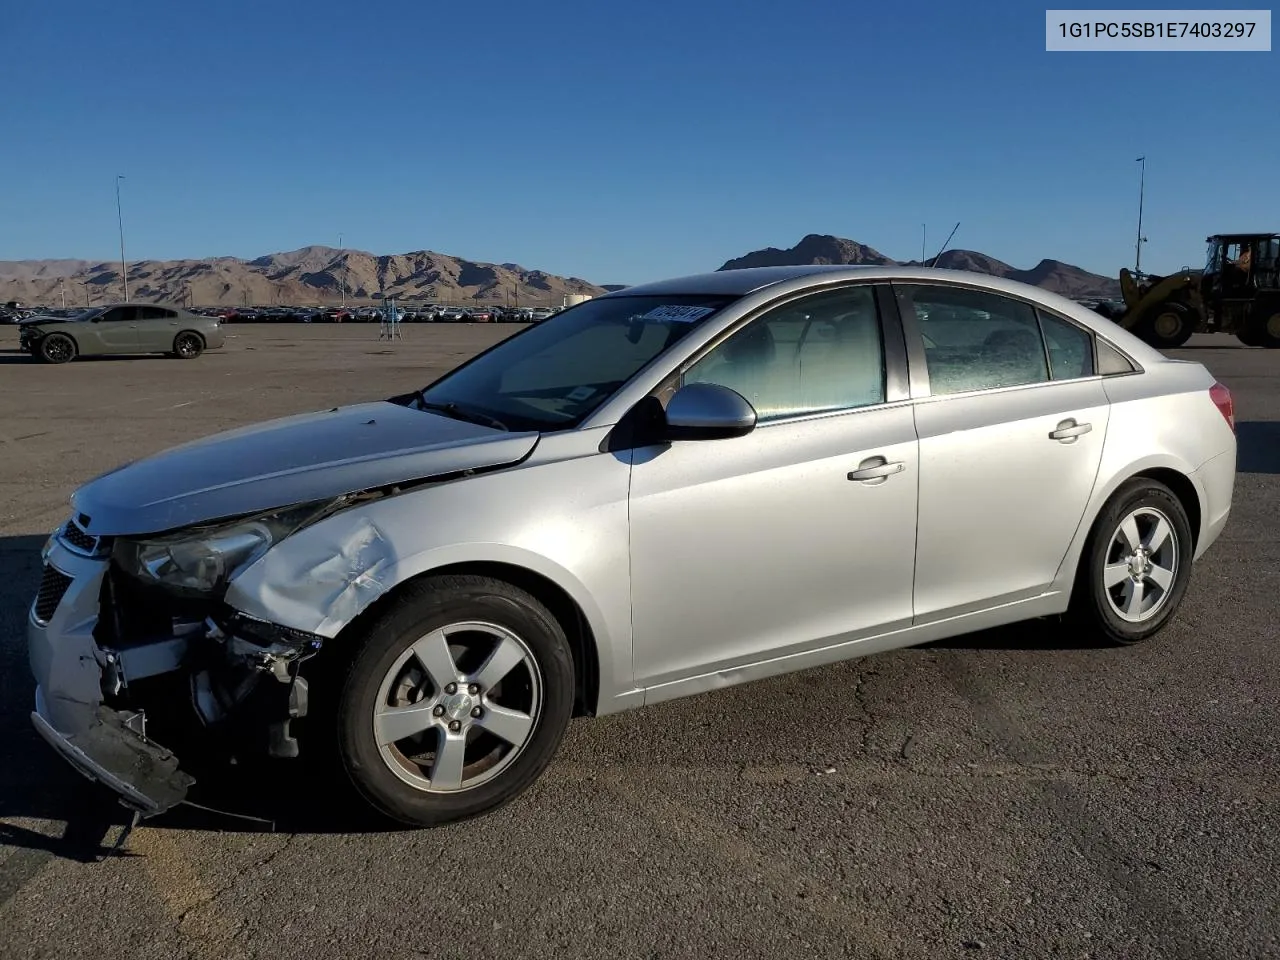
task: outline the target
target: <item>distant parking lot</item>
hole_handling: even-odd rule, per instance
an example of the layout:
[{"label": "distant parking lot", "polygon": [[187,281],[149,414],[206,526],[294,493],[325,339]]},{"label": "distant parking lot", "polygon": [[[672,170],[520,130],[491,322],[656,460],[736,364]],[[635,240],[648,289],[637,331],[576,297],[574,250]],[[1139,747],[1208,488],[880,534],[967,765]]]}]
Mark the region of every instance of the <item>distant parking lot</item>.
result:
[{"label": "distant parking lot", "polygon": [[39,548],[78,485],[113,466],[199,436],[273,416],[380,398],[418,387],[521,326],[423,323],[388,343],[369,325],[232,323],[227,347],[187,363],[162,357],[88,359],[52,368],[18,353],[16,327],[0,327],[0,786],[0,957],[174,958],[411,956],[418,957],[957,957],[1242,958],[1280,955],[1280,668],[1276,624],[1280,619],[1280,370],[1274,352],[1240,347],[1232,337],[1198,337],[1172,355],[1205,363],[1235,394],[1241,466],[1230,525],[1199,565],[1180,616],[1154,643],[1128,648],[1095,648],[1046,622],[998,630],[572,725],[557,759],[539,782],[508,807],[480,820],[434,831],[372,831],[286,771],[273,775],[267,799],[206,793],[200,801],[256,821],[185,808],[140,826],[123,856],[89,863],[89,851],[115,828],[91,817],[88,787],[32,731],[23,623],[39,574]]}]

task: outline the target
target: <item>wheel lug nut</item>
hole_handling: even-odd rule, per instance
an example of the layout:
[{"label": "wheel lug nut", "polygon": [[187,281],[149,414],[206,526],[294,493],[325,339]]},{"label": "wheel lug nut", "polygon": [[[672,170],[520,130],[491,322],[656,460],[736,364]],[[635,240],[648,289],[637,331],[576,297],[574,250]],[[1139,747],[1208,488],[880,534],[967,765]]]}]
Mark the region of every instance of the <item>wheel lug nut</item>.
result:
[{"label": "wheel lug nut", "polygon": [[457,683],[450,683],[446,685],[445,690],[446,694],[453,695],[457,690]]},{"label": "wheel lug nut", "polygon": [[481,708],[477,706],[471,710],[471,717],[476,718],[481,717],[483,712]]},{"label": "wheel lug nut", "polygon": [[472,695],[478,694],[480,690],[479,685],[475,684],[470,684],[468,687],[468,693]]},{"label": "wheel lug nut", "polygon": [[445,711],[443,705],[437,705],[433,708],[432,715],[438,717],[443,715]]},{"label": "wheel lug nut", "polygon": [[461,729],[461,725],[460,721],[455,720],[450,722],[449,727],[450,731],[457,732]]}]

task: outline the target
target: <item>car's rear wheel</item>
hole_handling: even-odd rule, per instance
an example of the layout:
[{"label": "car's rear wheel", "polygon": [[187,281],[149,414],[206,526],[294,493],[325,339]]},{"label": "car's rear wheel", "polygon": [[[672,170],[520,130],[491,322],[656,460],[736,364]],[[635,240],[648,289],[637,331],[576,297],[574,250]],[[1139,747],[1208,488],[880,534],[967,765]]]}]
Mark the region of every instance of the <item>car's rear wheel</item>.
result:
[{"label": "car's rear wheel", "polygon": [[1183,598],[1190,576],[1193,554],[1193,536],[1183,504],[1167,486],[1151,479],[1137,478],[1121,486],[1104,507],[1093,528],[1080,563],[1070,611],[1073,621],[1096,630],[1116,644],[1134,644],[1159,632],[1175,614]]},{"label": "car's rear wheel", "polygon": [[45,336],[42,340],[39,347],[39,355],[44,362],[55,364],[66,363],[73,359],[77,352],[76,345],[72,339],[64,334],[53,333]]},{"label": "car's rear wheel", "polygon": [[204,340],[197,334],[189,331],[178,334],[175,338],[173,348],[174,355],[182,359],[193,359],[200,356],[204,349]]},{"label": "car's rear wheel", "polygon": [[573,659],[562,628],[546,608],[528,593],[502,581],[472,576],[445,576],[413,583],[365,633],[338,686],[336,733],[339,760],[360,794],[378,811],[396,821],[417,826],[437,825],[476,816],[509,802],[538,777],[554,755],[572,712],[574,689]]}]

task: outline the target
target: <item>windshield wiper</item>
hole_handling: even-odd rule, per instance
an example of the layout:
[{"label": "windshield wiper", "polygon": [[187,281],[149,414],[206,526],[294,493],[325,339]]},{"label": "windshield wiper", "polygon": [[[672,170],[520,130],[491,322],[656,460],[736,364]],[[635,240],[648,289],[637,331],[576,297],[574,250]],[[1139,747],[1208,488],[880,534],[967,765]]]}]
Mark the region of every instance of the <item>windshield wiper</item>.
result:
[{"label": "windshield wiper", "polygon": [[434,402],[426,400],[424,391],[420,389],[416,392],[420,409],[439,412],[455,419],[492,427],[509,432],[509,427],[500,420],[482,413],[464,408],[453,402],[444,403]]}]

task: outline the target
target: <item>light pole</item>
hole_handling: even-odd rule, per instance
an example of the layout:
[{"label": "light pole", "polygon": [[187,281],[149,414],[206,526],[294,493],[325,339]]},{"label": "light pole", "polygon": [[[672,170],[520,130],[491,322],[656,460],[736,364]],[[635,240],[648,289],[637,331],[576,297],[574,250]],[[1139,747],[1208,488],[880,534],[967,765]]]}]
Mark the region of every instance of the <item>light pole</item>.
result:
[{"label": "light pole", "polygon": [[124,299],[127,303],[129,298],[127,276],[127,264],[125,252],[125,245],[123,229],[121,200],[120,193],[120,181],[125,178],[122,174],[116,176],[116,194],[121,257]]},{"label": "light pole", "polygon": [[1142,225],[1145,187],[1145,155],[1135,159],[1141,164],[1137,233],[1135,248],[1135,267],[1134,274],[1137,279],[1141,279],[1142,275],[1140,270],[1141,246],[1147,240],[1142,233]]},{"label": "light pole", "polygon": [[[346,265],[344,260],[342,264],[341,293],[341,306],[345,310],[345,291]],[[341,258],[343,250],[343,237],[341,233],[339,235],[339,253]]]},{"label": "light pole", "polygon": [[927,257],[927,225],[922,223],[922,249],[921,266],[925,266],[925,261]]}]

